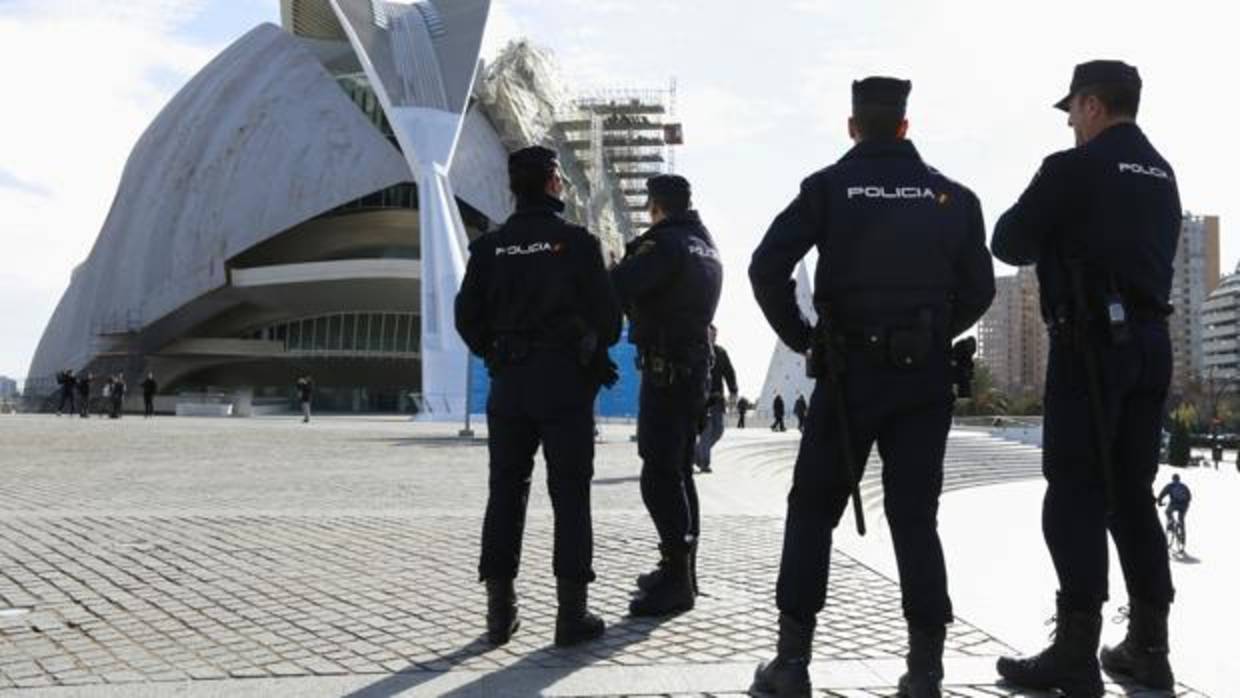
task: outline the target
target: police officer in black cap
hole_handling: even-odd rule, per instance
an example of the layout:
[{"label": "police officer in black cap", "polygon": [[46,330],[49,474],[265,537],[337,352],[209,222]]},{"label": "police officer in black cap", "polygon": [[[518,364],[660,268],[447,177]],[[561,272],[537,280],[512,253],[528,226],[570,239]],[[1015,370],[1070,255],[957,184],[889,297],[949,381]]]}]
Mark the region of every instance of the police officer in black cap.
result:
[{"label": "police officer in black cap", "polygon": [[1166,318],[1182,213],[1174,173],[1136,124],[1142,82],[1135,68],[1119,61],[1095,61],[1076,66],[1068,96],[1054,106],[1068,112],[1077,147],[1050,155],[1017,203],[998,220],[992,245],[997,258],[1012,265],[1037,265],[1043,315],[1049,325],[1051,344],[1046,383],[1043,466],[1048,483],[1043,510],[1043,531],[1059,580],[1055,642],[1043,653],[1025,660],[1001,659],[997,670],[1009,681],[1023,686],[1060,689],[1070,696],[1102,696],[1103,688],[1097,656],[1103,603],[1107,599],[1108,529],[1115,542],[1127,584],[1130,612],[1127,638],[1117,647],[1102,651],[1102,666],[1152,688],[1171,689],[1174,683],[1168,660],[1167,619],[1173,595],[1165,542],[1152,495],[1159,454],[1160,427],[1171,375],[1172,357]]},{"label": "police officer in black cap", "polygon": [[[817,380],[811,397],[790,493],[777,595],[780,614],[777,657],[758,668],[750,693],[756,696],[809,696],[811,689],[808,673],[816,616],[825,603],[833,528],[838,524],[875,442],[883,461],[884,504],[896,554],[909,634],[908,672],[900,679],[901,696],[940,696],[945,628],[953,617],[937,523],[944,454],[954,404],[951,340],[978,321],[993,300],[994,282],[980,205],[974,193],[925,164],[906,134],[905,107],[911,83],[893,78],[872,77],[853,83],[853,109],[848,130],[856,145],[838,162],[804,179],[798,197],[776,218],[754,254],[748,271],[756,298],[783,343],[807,356],[807,367]],[[814,246],[819,254],[813,299],[820,319],[817,329],[798,310],[793,270]],[[851,458],[842,445],[850,442]]]},{"label": "police officer in black cap", "polygon": [[534,456],[541,443],[548,470],[548,486],[555,516],[553,562],[559,605],[555,635],[556,645],[572,645],[599,637],[604,631],[603,621],[587,611],[587,585],[594,580],[590,496],[594,454],[593,405],[600,384],[614,384],[617,375],[605,352],[619,338],[621,314],[604,265],[599,239],[561,218],[563,184],[555,151],[532,146],[511,154],[509,165],[510,187],[516,198],[516,211],[501,228],[472,242],[467,270],[455,307],[457,329],[473,353],[485,358],[492,378],[487,408],[490,479],[479,572],[488,592],[488,638],[493,644],[505,644],[519,626],[514,581],[517,575]]},{"label": "police officer in black cap", "polygon": [[696,439],[706,406],[712,358],[709,330],[719,301],[723,271],[713,239],[691,206],[690,183],[677,175],[661,175],[647,180],[648,208],[654,225],[628,245],[624,260],[611,272],[616,291],[631,320],[630,340],[637,348],[642,376],[639,401],[638,446],[642,460],[641,493],[660,538],[661,560],[656,570],[638,577],[639,592],[629,605],[632,616],[659,616],[688,611],[694,606],[696,591],[696,555],[700,530],[700,516],[693,476],[693,463]]}]

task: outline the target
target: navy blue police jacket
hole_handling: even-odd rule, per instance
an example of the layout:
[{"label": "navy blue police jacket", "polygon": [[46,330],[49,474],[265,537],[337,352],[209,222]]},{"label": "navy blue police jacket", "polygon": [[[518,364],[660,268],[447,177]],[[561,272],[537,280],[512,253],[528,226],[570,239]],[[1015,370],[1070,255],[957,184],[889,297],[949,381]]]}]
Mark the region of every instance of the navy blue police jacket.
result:
[{"label": "navy blue police jacket", "polygon": [[795,200],[776,217],[751,259],[749,274],[756,300],[781,340],[792,350],[803,353],[811,344],[813,328],[798,307],[792,271],[808,251],[816,247],[819,255],[815,275],[813,300],[820,313],[827,309],[835,326],[845,330],[864,327],[868,323],[900,323],[915,318],[922,309],[930,308],[948,340],[973,326],[989,306],[995,293],[993,264],[985,243],[985,229],[979,200],[971,191],[925,164],[910,140],[860,142],[837,162],[805,179]]},{"label": "navy blue police jacket", "polygon": [[518,201],[516,212],[497,230],[484,234],[472,242],[464,281],[454,303],[457,330],[473,354],[487,358],[496,338],[509,334],[539,345],[571,347],[589,332],[597,333],[599,347],[612,346],[619,338],[621,314],[604,265],[600,242],[585,229],[562,219],[564,204],[555,198],[545,197],[530,201]]},{"label": "navy blue police jacket", "polygon": [[1013,265],[1037,265],[1043,314],[1049,321],[1058,307],[1072,306],[1072,290],[1065,263],[1073,257],[1083,262],[1093,299],[1113,282],[1130,309],[1157,316],[1168,314],[1174,262],[1182,218],[1175,173],[1135,123],[1123,123],[1108,128],[1086,144],[1048,156],[1018,202],[997,221],[992,245],[996,258]]},{"label": "navy blue police jacket", "polygon": [[627,245],[625,257],[612,271],[612,279],[618,296],[630,319],[629,339],[633,345],[674,355],[693,347],[709,347],[708,330],[718,306],[722,284],[722,266],[714,241],[695,210],[665,218]]}]

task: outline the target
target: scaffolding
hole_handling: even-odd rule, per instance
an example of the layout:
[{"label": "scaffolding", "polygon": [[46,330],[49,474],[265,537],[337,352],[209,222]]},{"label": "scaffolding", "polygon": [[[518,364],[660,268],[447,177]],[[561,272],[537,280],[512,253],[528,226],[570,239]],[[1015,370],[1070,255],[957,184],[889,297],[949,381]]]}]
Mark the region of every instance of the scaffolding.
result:
[{"label": "scaffolding", "polygon": [[626,216],[630,229],[636,231],[649,226],[651,222],[645,208],[645,179],[675,171],[675,148],[683,144],[683,126],[676,118],[676,81],[673,77],[667,89],[603,89],[577,95],[558,123],[577,159],[595,172],[596,181],[612,181],[619,199],[621,212]]}]

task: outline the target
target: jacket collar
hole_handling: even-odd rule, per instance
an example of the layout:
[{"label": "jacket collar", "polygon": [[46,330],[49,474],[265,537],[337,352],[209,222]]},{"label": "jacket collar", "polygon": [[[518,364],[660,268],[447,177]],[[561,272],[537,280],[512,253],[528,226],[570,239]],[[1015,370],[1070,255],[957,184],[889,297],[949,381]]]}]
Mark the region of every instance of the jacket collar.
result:
[{"label": "jacket collar", "polygon": [[558,216],[562,214],[566,207],[564,202],[549,195],[545,195],[537,197],[518,198],[516,204],[516,214],[524,215],[537,214],[550,214]]},{"label": "jacket collar", "polygon": [[921,160],[920,155],[911,140],[904,139],[891,141],[887,140],[879,141],[860,141],[841,158],[841,162],[862,158],[895,158]]},{"label": "jacket collar", "polygon": [[701,227],[702,223],[699,213],[695,210],[689,210],[683,213],[671,215],[665,218],[658,223],[652,225],[647,234],[670,227],[682,225],[690,225],[696,227]]}]

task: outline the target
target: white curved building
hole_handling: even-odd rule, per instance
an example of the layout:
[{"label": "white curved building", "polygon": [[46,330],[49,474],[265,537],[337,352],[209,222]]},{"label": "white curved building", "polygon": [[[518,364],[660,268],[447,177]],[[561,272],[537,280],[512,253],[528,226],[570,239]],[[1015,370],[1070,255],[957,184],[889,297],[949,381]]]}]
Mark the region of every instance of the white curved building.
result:
[{"label": "white curved building", "polygon": [[[87,260],[77,267],[42,337],[31,366],[28,393],[52,392],[57,371],[126,372],[132,385],[149,370],[155,373],[163,394],[206,389],[252,388],[257,396],[286,397],[297,375],[311,373],[320,389],[315,399],[324,409],[396,411],[407,393],[422,393],[420,307],[422,272],[417,187],[387,118],[327,0],[282,0],[283,28],[267,24],[256,27],[216,57],[175,96],[143,134],[130,155],[112,207]],[[512,208],[506,180],[507,150],[534,140],[556,145],[563,140],[554,130],[530,128],[527,116],[505,112],[493,118],[477,92],[486,88],[505,94],[540,89],[529,77],[486,74],[470,99],[449,177],[469,238],[504,220]],[[615,183],[584,181],[570,153],[561,155],[582,196]],[[606,246],[616,250],[626,230],[601,230]],[[508,50],[508,64],[519,63],[523,45]],[[451,49],[451,22],[437,29]],[[580,215],[598,231],[598,215]],[[504,124],[520,124],[517,135]],[[425,408],[437,409],[431,395]]]},{"label": "white curved building", "polygon": [[1202,350],[1204,357],[1204,374],[1209,380],[1234,381],[1240,379],[1240,266],[1234,274],[1224,278],[1211,294],[1203,307],[1204,340]]}]

